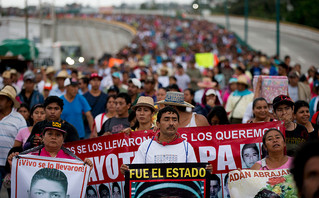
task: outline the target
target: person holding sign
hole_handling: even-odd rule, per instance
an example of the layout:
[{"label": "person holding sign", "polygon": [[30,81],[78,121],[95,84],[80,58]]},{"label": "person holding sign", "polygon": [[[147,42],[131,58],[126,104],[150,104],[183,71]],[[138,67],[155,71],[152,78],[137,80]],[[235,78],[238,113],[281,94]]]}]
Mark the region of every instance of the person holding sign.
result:
[{"label": "person holding sign", "polygon": [[[41,156],[58,158],[71,159],[80,159],[76,156],[70,151],[62,146],[67,133],[65,129],[64,124],[63,122],[53,121],[52,122],[48,122],[42,133],[42,145],[39,146],[29,150],[25,151],[20,154],[26,154],[37,155]],[[11,167],[13,157],[19,155],[19,152],[15,152],[8,156],[8,161]],[[93,163],[87,157],[83,162],[89,165],[92,170],[93,167]]]},{"label": "person holding sign", "polygon": [[273,128],[268,130],[264,133],[264,135],[262,140],[264,146],[268,153],[267,157],[262,159],[262,160],[256,162],[251,168],[253,170],[266,170],[285,169],[289,169],[292,162],[292,158],[284,154],[285,148],[286,145],[284,136],[281,132],[280,130]]},{"label": "person holding sign", "polygon": [[[179,133],[177,132],[179,121],[179,114],[173,107],[167,106],[159,111],[157,117],[157,126],[159,130],[152,139],[148,139],[141,144],[133,160],[132,164],[138,164],[161,163],[188,163],[197,162],[193,147],[187,141],[183,140]],[[122,164],[120,168],[121,173],[123,174],[130,169],[126,164]],[[210,164],[205,167],[212,172],[212,165]]]},{"label": "person holding sign", "polygon": [[[157,126],[160,131],[151,139],[145,140],[140,146],[134,158],[132,163],[135,164],[161,163],[185,163],[197,162],[193,147],[189,143],[182,139],[180,135],[177,131],[179,122],[179,114],[173,107],[167,106],[159,111],[157,117]],[[125,164],[121,164],[121,173],[124,174],[130,168]]]}]

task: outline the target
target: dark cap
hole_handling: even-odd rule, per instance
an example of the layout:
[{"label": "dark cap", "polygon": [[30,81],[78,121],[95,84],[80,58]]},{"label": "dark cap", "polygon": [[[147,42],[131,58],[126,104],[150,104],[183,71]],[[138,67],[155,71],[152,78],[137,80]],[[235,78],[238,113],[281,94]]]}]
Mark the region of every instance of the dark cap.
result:
[{"label": "dark cap", "polygon": [[289,96],[285,95],[280,95],[276,97],[273,100],[273,109],[276,110],[279,105],[286,104],[289,106],[292,106],[290,107],[294,106],[294,102],[293,101]]},{"label": "dark cap", "polygon": [[78,84],[78,83],[77,79],[73,78],[66,78],[64,82],[64,86],[66,87],[70,85],[77,86]]},{"label": "dark cap", "polygon": [[101,81],[102,80],[102,76],[100,76],[96,73],[92,73],[90,76],[90,80],[94,79],[92,78],[97,78]]},{"label": "dark cap", "polygon": [[116,91],[114,92],[119,93],[119,88],[116,86],[112,85],[108,90],[108,94],[110,91]]},{"label": "dark cap", "polygon": [[49,121],[51,122],[47,122],[43,131],[43,136],[47,130],[56,130],[66,134],[68,132],[66,132],[64,123],[57,121]]}]

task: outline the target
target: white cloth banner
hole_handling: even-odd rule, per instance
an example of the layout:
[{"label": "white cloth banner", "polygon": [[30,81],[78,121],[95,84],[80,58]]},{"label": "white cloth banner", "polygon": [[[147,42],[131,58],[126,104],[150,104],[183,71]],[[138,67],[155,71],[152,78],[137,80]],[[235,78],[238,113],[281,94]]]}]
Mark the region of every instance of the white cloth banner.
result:
[{"label": "white cloth banner", "polygon": [[293,178],[288,169],[279,169],[277,170],[244,170],[240,171],[236,170],[229,173],[229,189],[231,198],[243,198],[241,197],[250,198],[284,198],[298,198],[297,194],[297,189],[294,182]]},{"label": "white cloth banner", "polygon": [[19,157],[13,159],[11,181],[11,198],[22,198],[26,197],[31,198],[53,197],[66,198],[84,198],[89,176],[89,166],[85,165],[82,161],[70,159],[53,158],[31,155],[20,155]]}]

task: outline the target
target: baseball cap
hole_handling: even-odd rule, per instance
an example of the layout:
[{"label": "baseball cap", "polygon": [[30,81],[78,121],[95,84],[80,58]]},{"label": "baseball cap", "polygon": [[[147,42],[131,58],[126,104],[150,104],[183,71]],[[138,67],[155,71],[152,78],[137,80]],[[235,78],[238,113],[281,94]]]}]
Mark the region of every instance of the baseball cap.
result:
[{"label": "baseball cap", "polygon": [[64,82],[64,85],[65,87],[70,85],[74,85],[74,86],[78,85],[78,81],[74,78],[66,78]]},{"label": "baseball cap", "polygon": [[116,86],[112,85],[108,90],[108,93],[112,91],[116,91],[114,92],[119,93],[119,88]]},{"label": "baseball cap", "polygon": [[287,104],[289,106],[294,106],[294,102],[293,101],[289,96],[285,95],[280,95],[276,97],[273,100],[273,108],[275,111],[277,107],[282,104]]},{"label": "baseball cap", "polygon": [[44,129],[42,134],[46,134],[44,133],[48,130],[56,130],[66,134],[67,133],[65,129],[65,125],[61,122],[57,121],[49,121],[51,122],[47,122]]},{"label": "baseball cap", "polygon": [[115,72],[111,75],[113,76],[111,77],[120,78],[120,76],[121,76],[119,72]]},{"label": "baseball cap", "polygon": [[129,83],[133,83],[132,84],[140,89],[142,86],[142,85],[140,81],[140,80],[137,79],[137,78],[133,78],[129,80]]},{"label": "baseball cap", "polygon": [[45,82],[44,89],[45,90],[51,90],[52,88],[52,84],[48,82],[46,84]]},{"label": "baseball cap", "polygon": [[100,76],[96,73],[92,73],[90,76],[90,80],[92,80],[94,78],[99,78],[97,79],[102,80],[102,76]]},{"label": "baseball cap", "polygon": [[29,80],[34,81],[35,79],[35,74],[31,71],[29,70],[25,72],[23,78],[24,81]]},{"label": "baseball cap", "polygon": [[217,94],[215,90],[214,89],[211,89],[207,90],[207,91],[205,95],[207,96],[211,95],[215,95],[216,97]]}]

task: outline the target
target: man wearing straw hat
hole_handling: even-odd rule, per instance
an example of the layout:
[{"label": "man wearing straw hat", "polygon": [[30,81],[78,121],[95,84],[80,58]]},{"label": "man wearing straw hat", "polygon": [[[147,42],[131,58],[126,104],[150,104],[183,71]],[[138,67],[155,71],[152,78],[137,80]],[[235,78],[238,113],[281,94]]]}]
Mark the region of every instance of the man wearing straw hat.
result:
[{"label": "man wearing straw hat", "polygon": [[179,114],[180,116],[179,126],[180,128],[185,127],[207,126],[209,126],[209,124],[206,117],[202,116],[204,115],[197,114],[193,112],[187,112],[185,107],[189,107],[194,108],[194,106],[184,101],[184,93],[171,91],[167,93],[165,99],[156,103],[159,104],[163,104],[166,106],[171,106],[175,108]]},{"label": "man wearing straw hat", "polygon": [[0,143],[1,147],[0,148],[0,187],[1,189],[3,179],[6,175],[5,166],[7,156],[9,151],[12,147],[17,134],[20,129],[26,127],[26,122],[22,115],[15,111],[14,108],[18,108],[20,106],[19,102],[15,99],[17,94],[15,89],[12,85],[7,85],[0,90],[0,134],[1,138],[0,139]]}]

